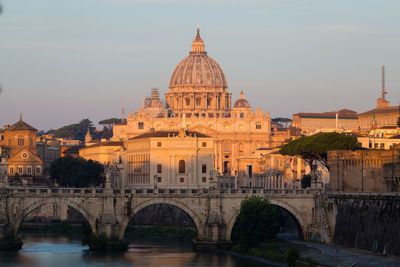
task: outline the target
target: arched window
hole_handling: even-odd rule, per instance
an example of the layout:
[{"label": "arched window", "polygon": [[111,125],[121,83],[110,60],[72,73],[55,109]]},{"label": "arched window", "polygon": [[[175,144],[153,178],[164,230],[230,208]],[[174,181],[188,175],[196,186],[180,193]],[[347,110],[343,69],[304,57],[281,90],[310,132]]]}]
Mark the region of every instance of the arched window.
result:
[{"label": "arched window", "polygon": [[185,173],[185,161],[184,160],[180,160],[179,163],[179,173]]}]

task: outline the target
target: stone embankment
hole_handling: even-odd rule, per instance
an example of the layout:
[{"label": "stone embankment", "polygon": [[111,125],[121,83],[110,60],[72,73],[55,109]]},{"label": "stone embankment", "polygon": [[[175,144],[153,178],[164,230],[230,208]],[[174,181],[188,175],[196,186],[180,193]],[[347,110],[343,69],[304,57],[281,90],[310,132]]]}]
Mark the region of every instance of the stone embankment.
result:
[{"label": "stone embankment", "polygon": [[371,252],[389,255],[400,256],[400,195],[386,196],[382,195],[368,196],[350,197],[337,198],[337,209],[336,224],[334,234],[334,243],[343,246]]}]

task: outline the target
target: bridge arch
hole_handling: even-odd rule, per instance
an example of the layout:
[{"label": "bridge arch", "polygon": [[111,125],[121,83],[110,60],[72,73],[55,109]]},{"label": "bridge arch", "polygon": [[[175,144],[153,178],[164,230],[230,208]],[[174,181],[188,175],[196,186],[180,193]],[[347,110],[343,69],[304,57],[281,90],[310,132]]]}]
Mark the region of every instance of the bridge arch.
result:
[{"label": "bridge arch", "polygon": [[147,207],[154,205],[161,204],[165,204],[173,206],[180,209],[186,213],[192,220],[196,227],[199,239],[205,236],[205,224],[196,213],[183,202],[170,199],[151,199],[144,201],[133,207],[132,211],[132,215],[126,218],[121,224],[119,236],[120,239],[123,239],[126,228],[131,220],[138,212]]},{"label": "bridge arch", "polygon": [[93,232],[96,232],[96,221],[93,217],[84,207],[77,203],[73,201],[69,200],[65,198],[61,199],[57,198],[49,198],[45,199],[41,199],[30,204],[23,208],[18,217],[16,217],[14,228],[15,232],[18,232],[19,228],[26,217],[35,210],[41,207],[48,205],[64,205],[72,208],[79,212],[86,220],[89,224]]},{"label": "bridge arch", "polygon": [[[287,211],[297,222],[300,229],[298,229],[302,231],[300,233],[302,237],[302,238],[306,237],[306,225],[305,221],[298,211],[295,208],[288,204],[284,202],[278,200],[272,199],[268,199],[271,205],[273,205],[283,209]],[[226,238],[227,240],[231,240],[231,236],[233,229],[234,226],[236,222],[236,219],[240,211],[240,207],[238,207],[238,208],[228,221],[227,226]]]}]

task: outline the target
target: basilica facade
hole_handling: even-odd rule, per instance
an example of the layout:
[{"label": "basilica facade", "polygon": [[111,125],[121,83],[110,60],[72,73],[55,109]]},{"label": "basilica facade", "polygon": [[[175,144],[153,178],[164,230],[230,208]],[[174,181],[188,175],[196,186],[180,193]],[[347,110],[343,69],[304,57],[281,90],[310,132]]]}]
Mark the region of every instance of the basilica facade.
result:
[{"label": "basilica facade", "polygon": [[142,107],[135,113],[129,112],[128,118],[121,125],[115,125],[113,129],[113,140],[125,141],[151,131],[161,131],[169,132],[184,129],[200,133],[213,138],[213,169],[221,174],[235,175],[239,170],[238,162],[240,158],[251,156],[257,149],[271,146],[271,121],[269,113],[265,113],[259,108],[253,110],[242,92],[239,99],[235,101],[232,108],[232,101],[225,75],[219,64],[206,53],[204,43],[197,28],[197,34],[192,44],[192,48],[188,55],[177,65],[170,78],[169,91],[165,95],[165,101],[161,99],[158,89],[152,89],[151,96],[144,99]]}]

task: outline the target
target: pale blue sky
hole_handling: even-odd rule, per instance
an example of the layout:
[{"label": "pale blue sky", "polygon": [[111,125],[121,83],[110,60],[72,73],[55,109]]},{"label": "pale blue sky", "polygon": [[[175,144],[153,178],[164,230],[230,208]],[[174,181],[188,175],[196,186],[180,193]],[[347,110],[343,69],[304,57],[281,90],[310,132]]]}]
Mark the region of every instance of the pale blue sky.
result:
[{"label": "pale blue sky", "polygon": [[168,89],[170,76],[178,62],[188,54],[192,40],[195,36],[194,27],[199,23],[208,54],[220,64],[227,78],[229,89],[235,101],[242,89],[253,108],[259,107],[270,112],[272,117],[289,116],[297,112],[319,112],[347,108],[361,112],[375,107],[376,100],[380,93],[380,68],[383,63],[386,67],[387,98],[396,106],[400,100],[400,1],[396,0],[245,0],[209,0],[203,1],[173,0],[0,0],[3,6],[3,13],[0,17],[0,82],[3,88],[0,98],[0,121],[1,125],[14,123],[22,111],[24,120],[39,129],[57,128],[87,117],[95,122],[110,117],[119,117],[123,98],[126,111],[135,112],[140,106],[143,98],[149,94],[151,88],[159,88],[163,96]]}]

